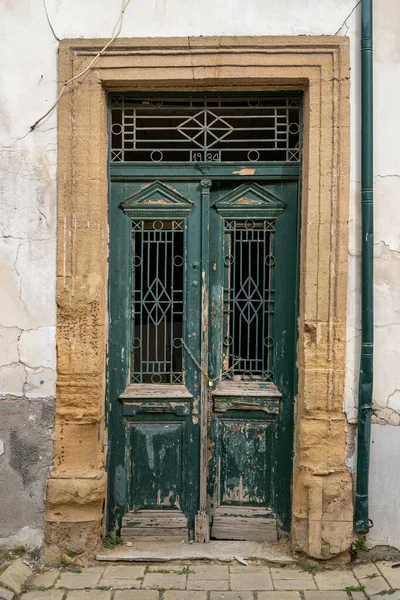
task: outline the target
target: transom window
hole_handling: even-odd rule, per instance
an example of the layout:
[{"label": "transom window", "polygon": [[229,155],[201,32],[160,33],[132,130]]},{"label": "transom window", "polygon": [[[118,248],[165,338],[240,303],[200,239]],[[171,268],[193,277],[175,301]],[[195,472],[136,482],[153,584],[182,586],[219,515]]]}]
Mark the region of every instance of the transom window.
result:
[{"label": "transom window", "polygon": [[300,116],[301,100],[300,96],[271,97],[259,95],[244,95],[238,94],[230,97],[209,95],[197,96],[145,97],[127,95],[111,96],[111,120],[110,127],[111,149],[111,162],[242,162],[284,161],[295,162],[300,161]]}]

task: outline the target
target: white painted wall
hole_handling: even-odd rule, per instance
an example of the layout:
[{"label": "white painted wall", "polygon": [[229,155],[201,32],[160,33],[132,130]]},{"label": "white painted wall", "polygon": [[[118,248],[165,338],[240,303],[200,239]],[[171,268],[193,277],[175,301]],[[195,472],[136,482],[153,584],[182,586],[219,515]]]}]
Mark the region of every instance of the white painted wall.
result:
[{"label": "white painted wall", "polygon": [[[28,129],[50,106],[56,95],[58,38],[111,37],[116,28],[123,2],[106,0],[3,0],[0,7],[2,30],[0,45],[2,64],[0,75],[1,208],[0,241],[0,394],[18,397],[45,398],[55,394],[55,271],[56,249],[56,111],[31,134]],[[398,0],[375,0],[375,197],[376,201],[375,288],[376,315],[375,390],[374,442],[372,446],[371,513],[375,526],[370,535],[370,543],[384,540],[400,548],[400,529],[393,526],[393,518],[400,522],[400,479],[392,476],[396,466],[391,449],[400,447],[400,400],[400,145],[399,141],[400,71],[400,5]],[[187,0],[130,0],[122,32],[123,36],[268,35],[338,34],[351,36],[352,68],[352,157],[349,260],[348,342],[345,405],[349,422],[356,422],[356,409],[359,350],[359,203],[360,199],[359,88],[359,7],[356,0],[246,0],[203,1]],[[378,499],[384,494],[391,511]]]}]

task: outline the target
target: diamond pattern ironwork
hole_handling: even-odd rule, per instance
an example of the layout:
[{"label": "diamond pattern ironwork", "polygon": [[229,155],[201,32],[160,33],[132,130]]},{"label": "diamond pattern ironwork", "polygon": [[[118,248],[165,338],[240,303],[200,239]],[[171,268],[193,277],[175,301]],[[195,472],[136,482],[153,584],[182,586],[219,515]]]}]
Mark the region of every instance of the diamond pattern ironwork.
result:
[{"label": "diamond pattern ironwork", "polygon": [[225,220],[225,249],[232,260],[225,260],[224,311],[225,316],[224,329],[224,343],[226,355],[229,362],[230,372],[226,378],[239,373],[244,380],[256,378],[264,381],[273,379],[273,359],[274,275],[275,269],[273,257],[274,253],[274,220],[253,221]]},{"label": "diamond pattern ironwork", "polygon": [[274,161],[299,162],[301,150],[300,124],[301,120],[301,96],[284,96],[279,97],[264,95],[251,96],[239,94],[223,96],[206,95],[202,96],[178,95],[163,96],[156,99],[150,96],[111,95],[111,121],[110,126],[111,162],[251,162]]},{"label": "diamond pattern ironwork", "polygon": [[132,280],[133,284],[132,297],[131,378],[132,383],[144,383],[149,384],[166,383],[170,384],[183,381],[182,349],[173,344],[173,340],[182,338],[184,300],[183,295],[183,260],[179,260],[184,254],[184,230],[183,221],[151,221],[139,220],[132,222],[133,249],[132,264]]},{"label": "diamond pattern ironwork", "polygon": [[257,314],[263,303],[263,298],[258,287],[252,278],[248,277],[241,286],[236,297],[235,302],[244,320],[249,324],[251,323]]},{"label": "diamond pattern ironwork", "polygon": [[168,311],[171,307],[172,301],[165,287],[160,280],[155,280],[146,293],[143,298],[143,306],[154,325],[158,326],[166,316]]},{"label": "diamond pattern ironwork", "polygon": [[[179,125],[177,129],[183,136],[192,141],[198,146],[203,149],[211,148],[213,146],[219,141],[228,136],[234,129],[230,124],[210,110],[202,110]],[[216,133],[221,131],[225,133],[221,134]],[[192,131],[194,134],[185,133]]]}]

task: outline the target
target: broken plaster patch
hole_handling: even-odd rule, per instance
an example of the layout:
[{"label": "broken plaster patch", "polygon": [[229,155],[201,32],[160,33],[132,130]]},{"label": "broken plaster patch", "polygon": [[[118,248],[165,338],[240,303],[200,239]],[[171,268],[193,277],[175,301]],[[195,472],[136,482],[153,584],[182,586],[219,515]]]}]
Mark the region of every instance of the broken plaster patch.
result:
[{"label": "broken plaster patch", "polygon": [[381,409],[374,403],[372,419],[372,423],[376,424],[385,425],[389,425],[400,426],[400,414],[394,410],[388,407]]},{"label": "broken plaster patch", "polygon": [[41,328],[24,331],[21,334],[18,344],[20,359],[23,363],[31,368],[54,368],[55,364],[55,327],[39,327]]},{"label": "broken plaster patch", "polygon": [[40,398],[53,397],[55,393],[55,382],[56,374],[54,369],[44,368],[30,368],[21,363],[14,363],[0,367],[0,397],[13,396],[32,398]]},{"label": "broken plaster patch", "polygon": [[0,395],[7,395],[22,396],[24,395],[23,388],[26,380],[25,367],[20,363],[14,363],[0,367]]},{"label": "broken plaster patch", "polygon": [[55,369],[45,368],[38,368],[32,369],[27,367],[25,370],[26,374],[26,378],[24,388],[25,395],[29,398],[51,397],[55,395],[55,386],[56,374]]},{"label": "broken plaster patch", "polygon": [[388,398],[388,404],[387,402],[388,408],[389,408],[396,411],[400,411],[400,389],[396,388]]},{"label": "broken plaster patch", "polygon": [[0,438],[0,455],[1,457],[4,453],[4,443]]},{"label": "broken plaster patch", "polygon": [[42,546],[43,542],[44,535],[42,529],[26,526],[24,526],[17,534],[6,537],[0,537],[0,548],[3,547],[10,548],[19,546],[23,545],[30,549],[40,548]]}]

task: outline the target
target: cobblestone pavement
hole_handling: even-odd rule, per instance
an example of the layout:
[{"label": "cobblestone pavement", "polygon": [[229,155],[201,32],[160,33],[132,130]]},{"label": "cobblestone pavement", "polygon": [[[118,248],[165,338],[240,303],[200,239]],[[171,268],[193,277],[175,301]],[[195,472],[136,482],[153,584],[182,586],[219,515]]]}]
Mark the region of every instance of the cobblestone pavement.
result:
[{"label": "cobblestone pavement", "polygon": [[347,569],[321,570],[312,563],[303,567],[282,564],[274,567],[257,564],[242,565],[237,562],[228,564],[196,562],[188,564],[162,564],[154,563],[145,565],[128,563],[111,564],[73,570],[51,569],[35,575],[30,579],[25,587],[26,591],[20,596],[21,600],[359,600],[367,598],[375,600],[400,600],[400,569],[394,569],[391,562],[381,562],[362,564]]}]

